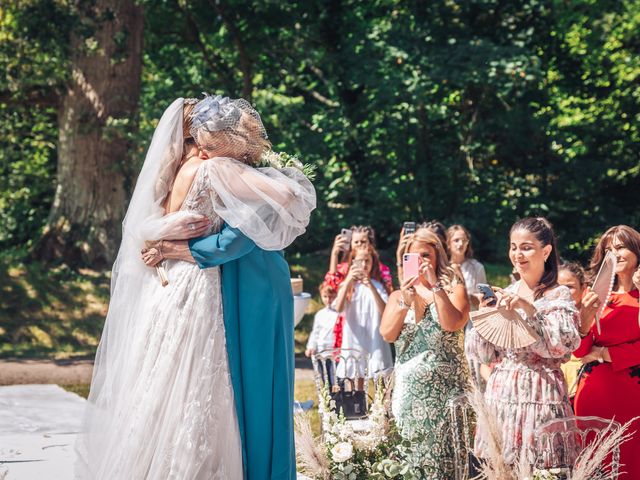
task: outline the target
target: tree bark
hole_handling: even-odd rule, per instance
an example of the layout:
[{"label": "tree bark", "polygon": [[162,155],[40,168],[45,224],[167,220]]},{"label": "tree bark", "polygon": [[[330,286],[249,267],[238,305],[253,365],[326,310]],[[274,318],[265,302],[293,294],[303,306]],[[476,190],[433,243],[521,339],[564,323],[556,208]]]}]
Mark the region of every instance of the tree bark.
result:
[{"label": "tree bark", "polygon": [[115,258],[121,237],[121,225],[128,195],[127,184],[131,177],[130,166],[132,162],[130,132],[135,129],[141,79],[143,9],[132,0],[93,0],[81,3],[79,27],[71,35],[70,79],[59,110],[59,134],[57,180],[57,188],[47,225],[41,239],[34,248],[34,254],[38,259],[48,261],[62,261],[70,265],[103,268],[111,265]]}]

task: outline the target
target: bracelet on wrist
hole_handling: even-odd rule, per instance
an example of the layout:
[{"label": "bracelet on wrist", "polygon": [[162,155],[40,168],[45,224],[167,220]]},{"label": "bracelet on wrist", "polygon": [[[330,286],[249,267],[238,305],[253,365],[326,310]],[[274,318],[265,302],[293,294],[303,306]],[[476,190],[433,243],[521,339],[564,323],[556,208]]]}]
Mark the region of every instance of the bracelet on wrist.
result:
[{"label": "bracelet on wrist", "polygon": [[430,289],[432,293],[436,293],[439,291],[443,290],[444,286],[442,282],[441,281],[437,281]]},{"label": "bracelet on wrist", "polygon": [[409,309],[410,307],[411,306],[406,303],[405,303],[404,299],[400,296],[397,303],[399,308],[404,309]]}]

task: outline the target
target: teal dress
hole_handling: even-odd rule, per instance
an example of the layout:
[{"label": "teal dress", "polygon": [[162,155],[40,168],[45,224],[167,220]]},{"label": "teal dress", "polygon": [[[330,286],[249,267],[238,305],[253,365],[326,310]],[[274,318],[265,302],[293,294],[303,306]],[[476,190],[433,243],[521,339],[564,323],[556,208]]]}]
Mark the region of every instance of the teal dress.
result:
[{"label": "teal dress", "polygon": [[282,251],[265,251],[238,230],[225,225],[220,233],[189,241],[190,251],[200,268],[222,266],[222,294],[228,356],[243,447],[244,475],[247,480],[294,480],[296,476],[293,426],[294,350],[293,300],[289,268]]},{"label": "teal dress", "polygon": [[401,436],[412,442],[412,454],[411,463],[422,467],[425,480],[439,480],[455,478],[453,438],[454,434],[448,403],[452,399],[466,393],[470,386],[470,377],[463,349],[463,331],[447,332],[440,325],[435,306],[432,302],[426,310],[424,318],[416,324],[414,309],[408,311],[403,328],[395,344],[397,356],[394,370],[395,384],[392,399],[392,409]]}]

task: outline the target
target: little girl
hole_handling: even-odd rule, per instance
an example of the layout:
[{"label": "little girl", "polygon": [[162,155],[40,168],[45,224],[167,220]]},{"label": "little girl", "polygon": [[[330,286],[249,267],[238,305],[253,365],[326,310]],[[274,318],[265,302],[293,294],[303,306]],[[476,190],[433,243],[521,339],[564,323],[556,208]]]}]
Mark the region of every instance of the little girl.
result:
[{"label": "little girl", "polygon": [[[388,295],[381,281],[379,270],[379,261],[377,253],[372,247],[368,247],[355,251],[352,263],[346,276],[339,288],[336,302],[336,311],[344,313],[345,319],[342,343],[342,349],[357,349],[369,355],[368,368],[369,376],[393,366],[390,346],[383,339],[379,331],[381,316],[388,299]],[[345,366],[345,362],[340,362],[337,369],[337,377],[364,377],[364,368],[358,368],[359,372],[355,371],[355,365],[351,364]]]}]

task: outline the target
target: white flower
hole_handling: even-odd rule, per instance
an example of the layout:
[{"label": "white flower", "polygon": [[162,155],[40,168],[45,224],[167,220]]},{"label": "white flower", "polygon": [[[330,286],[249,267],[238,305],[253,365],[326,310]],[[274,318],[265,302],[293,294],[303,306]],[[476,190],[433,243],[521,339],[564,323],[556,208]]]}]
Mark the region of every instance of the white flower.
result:
[{"label": "white flower", "polygon": [[346,442],[342,442],[337,444],[331,449],[331,453],[334,461],[340,463],[344,462],[350,459],[353,455],[353,447],[350,443]]},{"label": "white flower", "polygon": [[339,439],[335,436],[329,433],[326,433],[325,436],[325,442],[329,444],[333,444],[337,442],[338,440]]}]

